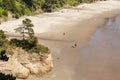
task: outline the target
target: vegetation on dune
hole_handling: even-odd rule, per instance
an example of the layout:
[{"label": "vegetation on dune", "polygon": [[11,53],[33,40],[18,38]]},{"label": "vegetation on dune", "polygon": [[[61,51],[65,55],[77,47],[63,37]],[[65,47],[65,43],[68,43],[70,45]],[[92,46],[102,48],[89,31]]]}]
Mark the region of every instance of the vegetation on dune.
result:
[{"label": "vegetation on dune", "polygon": [[57,8],[63,7],[67,5],[68,6],[74,6],[80,3],[87,2],[91,2],[94,0],[0,0],[0,17],[6,18],[6,16],[7,18],[9,13],[12,14],[13,19],[14,18],[18,18],[23,15],[30,15],[34,13],[35,15],[35,13],[46,12],[50,12],[56,9]]}]

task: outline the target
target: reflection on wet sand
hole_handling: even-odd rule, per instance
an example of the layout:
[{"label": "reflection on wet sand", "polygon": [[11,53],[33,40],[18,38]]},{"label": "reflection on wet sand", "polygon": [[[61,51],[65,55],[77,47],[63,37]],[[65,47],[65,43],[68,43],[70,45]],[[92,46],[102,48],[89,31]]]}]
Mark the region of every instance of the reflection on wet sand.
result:
[{"label": "reflection on wet sand", "polygon": [[76,74],[74,78],[74,80],[120,80],[120,16],[118,16],[112,19],[109,19],[106,25],[100,27],[93,36],[90,40],[91,41],[88,41],[86,46],[80,50],[79,57],[79,61],[76,65]]}]

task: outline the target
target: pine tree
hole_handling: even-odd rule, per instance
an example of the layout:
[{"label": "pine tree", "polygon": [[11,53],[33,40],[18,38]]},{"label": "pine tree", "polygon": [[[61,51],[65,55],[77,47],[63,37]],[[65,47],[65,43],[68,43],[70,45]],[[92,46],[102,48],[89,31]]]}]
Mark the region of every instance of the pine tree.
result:
[{"label": "pine tree", "polygon": [[25,35],[28,35],[28,39],[32,39],[34,36],[34,30],[31,28],[35,26],[33,25],[31,20],[27,18],[26,19],[22,21],[22,26],[21,24],[18,28],[14,29],[17,31],[15,32],[18,32],[23,35],[23,40],[25,40]]}]

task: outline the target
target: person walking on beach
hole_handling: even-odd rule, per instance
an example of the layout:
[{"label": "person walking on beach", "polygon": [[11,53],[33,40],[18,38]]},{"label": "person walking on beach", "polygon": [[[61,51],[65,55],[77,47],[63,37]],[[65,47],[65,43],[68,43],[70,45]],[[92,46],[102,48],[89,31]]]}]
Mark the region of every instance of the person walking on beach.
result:
[{"label": "person walking on beach", "polygon": [[77,46],[76,42],[72,47],[73,48],[77,47]]},{"label": "person walking on beach", "polygon": [[65,32],[62,34],[65,35]]}]

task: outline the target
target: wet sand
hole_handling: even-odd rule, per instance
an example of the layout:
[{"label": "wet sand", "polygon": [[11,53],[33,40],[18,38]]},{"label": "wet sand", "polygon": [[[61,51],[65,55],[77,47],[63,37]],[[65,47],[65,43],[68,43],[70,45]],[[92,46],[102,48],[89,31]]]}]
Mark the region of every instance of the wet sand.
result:
[{"label": "wet sand", "polygon": [[[119,80],[120,79],[118,75],[120,74],[118,73],[120,72],[116,72],[118,68],[118,71],[119,71],[119,64],[117,67],[116,60],[118,60],[117,62],[119,63],[118,57],[119,59],[119,54],[120,40],[114,35],[116,35],[116,31],[118,27],[116,26],[114,29],[114,25],[116,25],[116,22],[114,22],[116,19],[114,15],[114,17],[112,16],[113,19],[98,19],[96,20],[97,17],[89,20],[85,20],[87,21],[79,24],[77,24],[76,28],[68,32],[64,35],[63,39],[40,39],[40,42],[49,47],[54,58],[54,67],[52,75],[47,78],[41,78],[44,80],[85,80],[114,80],[115,77],[115,80]],[[74,48],[71,46],[75,46],[73,45],[76,44],[78,45]],[[114,32],[115,30],[115,34],[111,34]],[[116,67],[111,65],[115,65],[116,63]],[[111,25],[111,27],[107,26],[108,25]],[[102,32],[101,29],[103,29],[103,30]],[[106,32],[105,34],[102,33]],[[116,55],[112,54],[115,53]],[[105,29],[107,30],[105,31],[104,31]],[[86,27],[81,27],[84,26]],[[118,30],[117,32],[119,33]],[[102,38],[103,40],[100,39]],[[95,22],[94,20],[95,18]],[[119,23],[118,21],[117,23]],[[105,38],[105,42],[104,40]],[[115,38],[115,42],[114,40]],[[39,80],[39,78],[37,79]],[[106,34],[107,33],[107,36]],[[102,41],[99,41],[100,40]]]},{"label": "wet sand", "polygon": [[119,65],[120,59],[120,15],[115,18],[109,19],[107,23],[99,28],[87,43],[85,47],[81,49],[80,50],[79,55],[79,59],[77,65],[76,63],[76,68],[75,72],[77,73],[74,77],[75,79],[73,80],[120,80],[120,63]]}]

